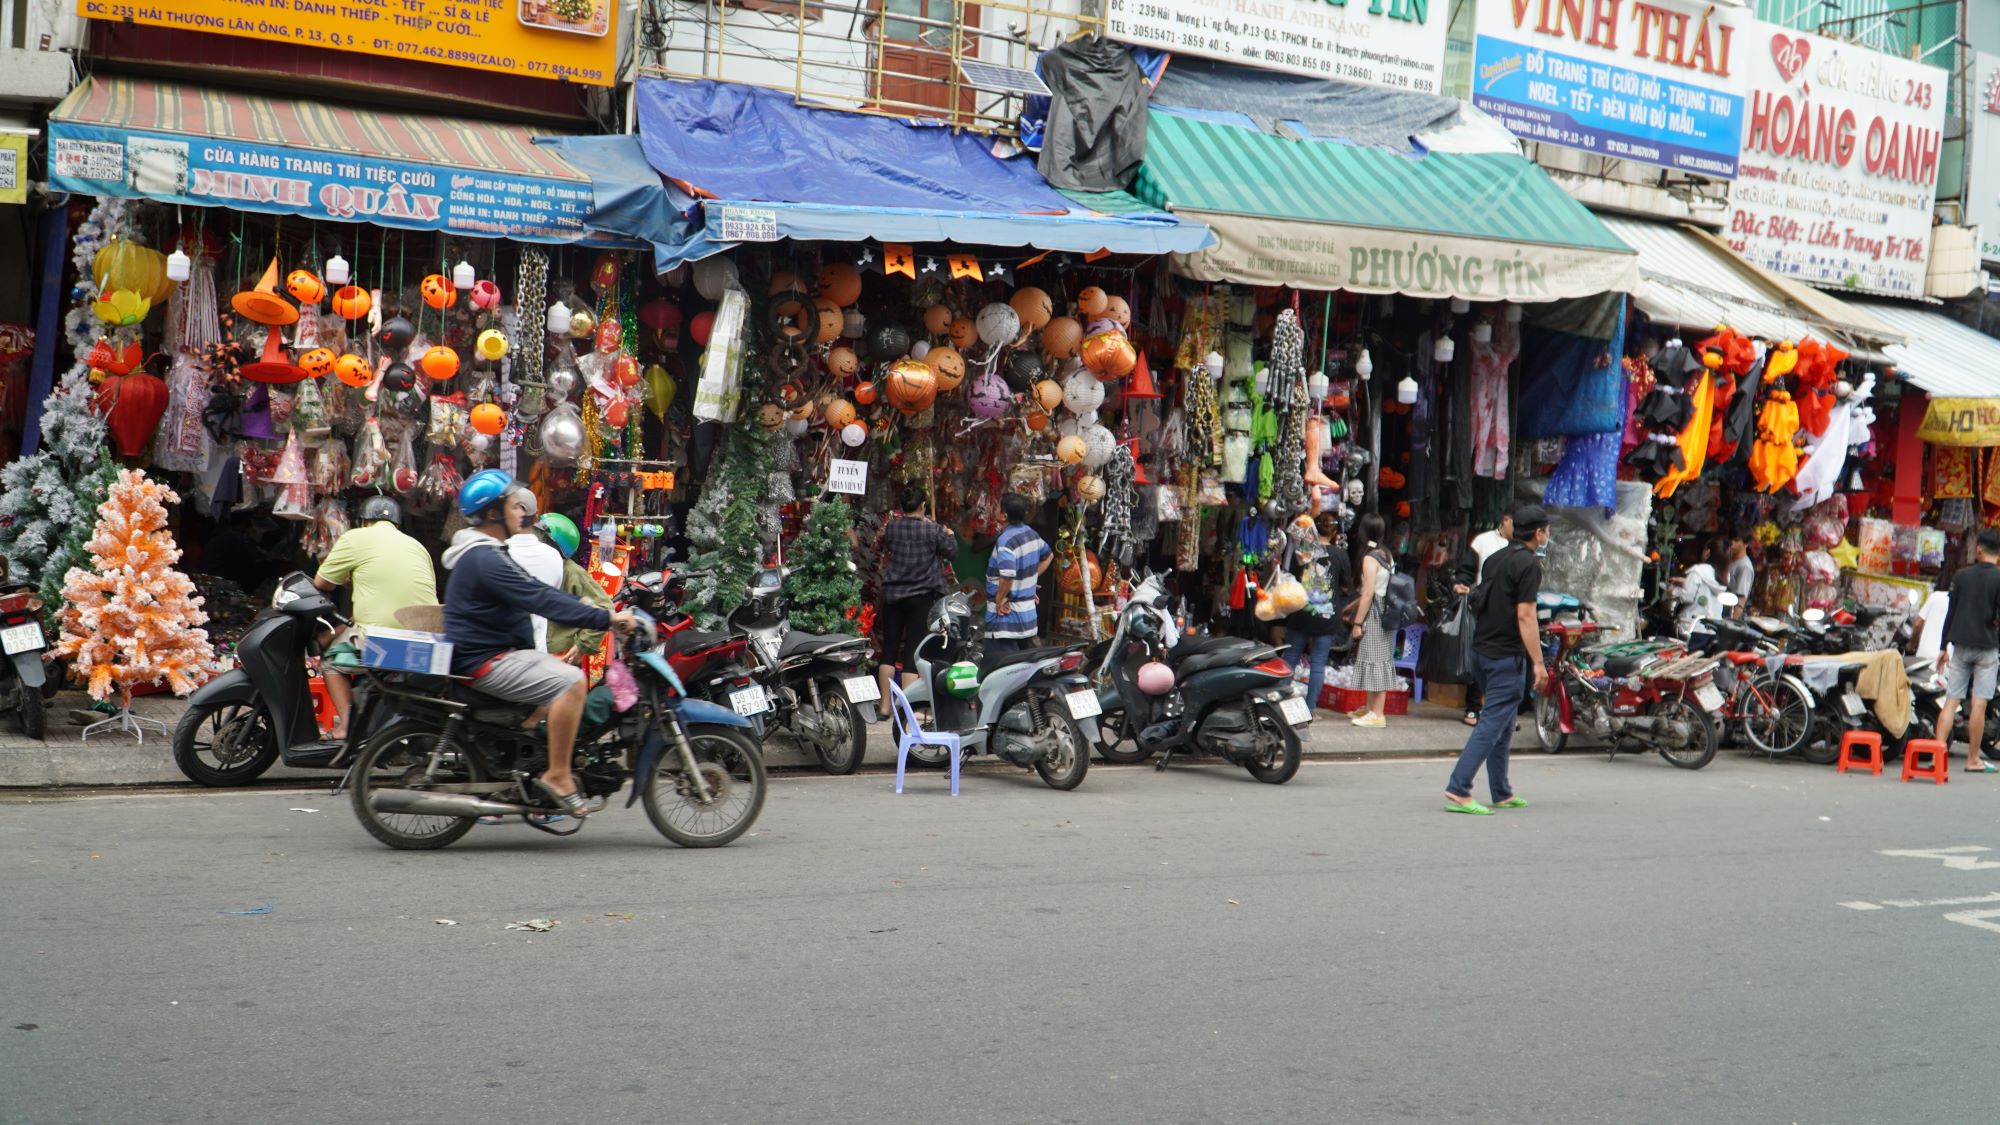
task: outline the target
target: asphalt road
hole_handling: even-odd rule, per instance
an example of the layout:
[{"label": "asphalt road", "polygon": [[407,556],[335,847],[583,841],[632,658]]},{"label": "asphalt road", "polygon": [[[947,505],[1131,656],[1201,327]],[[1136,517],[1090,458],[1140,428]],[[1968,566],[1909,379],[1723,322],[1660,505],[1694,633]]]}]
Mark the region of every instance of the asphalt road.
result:
[{"label": "asphalt road", "polygon": [[[1290,786],[1267,788],[1226,769],[1095,769],[1077,793],[1052,793],[1026,773],[976,773],[955,801],[931,775],[897,798],[883,774],[779,782],[755,834],[722,851],[680,851],[655,836],[640,812],[606,816],[571,841],[491,827],[440,853],[396,854],[363,835],[342,800],[310,793],[169,794],[1,804],[0,1119],[9,1122],[427,1122],[469,1118],[726,1123],[947,1122],[1988,1122],[2000,1117],[1992,975],[2000,943],[2000,849],[1896,857],[1884,851],[2000,847],[2000,779],[1959,777],[1943,788],[1725,755],[1698,774],[1646,759],[1522,756],[1515,773],[1531,809],[1475,819],[1438,811],[1445,763],[1308,763]],[[549,934],[503,929],[530,917],[561,921]]]}]

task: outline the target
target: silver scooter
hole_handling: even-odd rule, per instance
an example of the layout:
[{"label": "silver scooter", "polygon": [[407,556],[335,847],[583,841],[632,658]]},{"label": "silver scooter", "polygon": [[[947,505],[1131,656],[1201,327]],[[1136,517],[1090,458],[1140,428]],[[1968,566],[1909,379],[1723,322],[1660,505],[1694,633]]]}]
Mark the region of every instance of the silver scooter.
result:
[{"label": "silver scooter", "polygon": [[[981,655],[970,602],[961,592],[942,597],[931,613],[928,632],[915,648],[916,682],[904,690],[913,707],[930,715],[921,719],[931,730],[958,734],[965,757],[988,752],[1023,768],[1033,768],[1052,789],[1068,790],[1080,785],[1088,769],[1090,748],[1098,742],[1098,700],[1083,673],[1083,646],[1036,649],[993,657]],[[916,746],[909,756],[928,766],[944,765],[948,751],[940,747]]]}]

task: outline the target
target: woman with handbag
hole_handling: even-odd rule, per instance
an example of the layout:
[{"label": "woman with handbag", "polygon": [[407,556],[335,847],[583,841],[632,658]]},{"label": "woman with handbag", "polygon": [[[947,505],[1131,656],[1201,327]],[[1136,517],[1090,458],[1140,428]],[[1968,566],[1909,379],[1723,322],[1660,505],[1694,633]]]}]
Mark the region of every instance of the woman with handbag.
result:
[{"label": "woman with handbag", "polygon": [[1385,535],[1385,524],[1380,514],[1370,513],[1361,517],[1356,526],[1356,538],[1365,545],[1359,582],[1360,596],[1352,612],[1351,634],[1355,640],[1354,687],[1368,696],[1363,709],[1349,716],[1354,726],[1373,729],[1386,728],[1385,707],[1387,693],[1397,687],[1392,636],[1382,622],[1381,603],[1395,569],[1393,558],[1380,544]]},{"label": "woman with handbag", "polygon": [[1313,540],[1300,549],[1297,575],[1306,592],[1306,606],[1284,619],[1289,646],[1287,660],[1295,674],[1303,660],[1311,661],[1307,684],[1309,706],[1319,706],[1328,659],[1337,641],[1346,649],[1340,614],[1341,599],[1351,581],[1346,553],[1333,545],[1331,516],[1321,516]]}]

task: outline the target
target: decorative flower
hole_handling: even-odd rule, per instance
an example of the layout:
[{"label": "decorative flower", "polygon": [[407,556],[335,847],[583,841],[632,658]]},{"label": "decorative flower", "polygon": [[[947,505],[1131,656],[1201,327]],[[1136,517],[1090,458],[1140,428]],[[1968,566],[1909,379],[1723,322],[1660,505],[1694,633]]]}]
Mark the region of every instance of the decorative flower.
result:
[{"label": "decorative flower", "polygon": [[150,310],[152,301],[136,292],[126,289],[117,289],[93,303],[92,310],[99,319],[111,326],[125,326],[139,324]]}]

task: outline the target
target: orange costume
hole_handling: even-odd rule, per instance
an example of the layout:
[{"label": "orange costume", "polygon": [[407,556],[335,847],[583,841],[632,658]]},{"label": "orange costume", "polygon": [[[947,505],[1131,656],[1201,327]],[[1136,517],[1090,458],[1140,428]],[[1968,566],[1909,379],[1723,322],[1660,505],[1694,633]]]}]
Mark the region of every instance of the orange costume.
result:
[{"label": "orange costume", "polygon": [[1773,494],[1788,485],[1799,470],[1800,462],[1796,437],[1800,428],[1799,408],[1788,392],[1777,390],[1771,393],[1761,409],[1757,424],[1757,437],[1751,452],[1748,466],[1757,490]]},{"label": "orange costume", "polygon": [[1655,496],[1666,498],[1673,496],[1680,483],[1697,478],[1703,470],[1711,437],[1711,427],[1715,401],[1715,372],[1705,370],[1690,397],[1694,407],[1690,421],[1676,440],[1684,460],[1683,468],[1670,471],[1655,484]]}]

